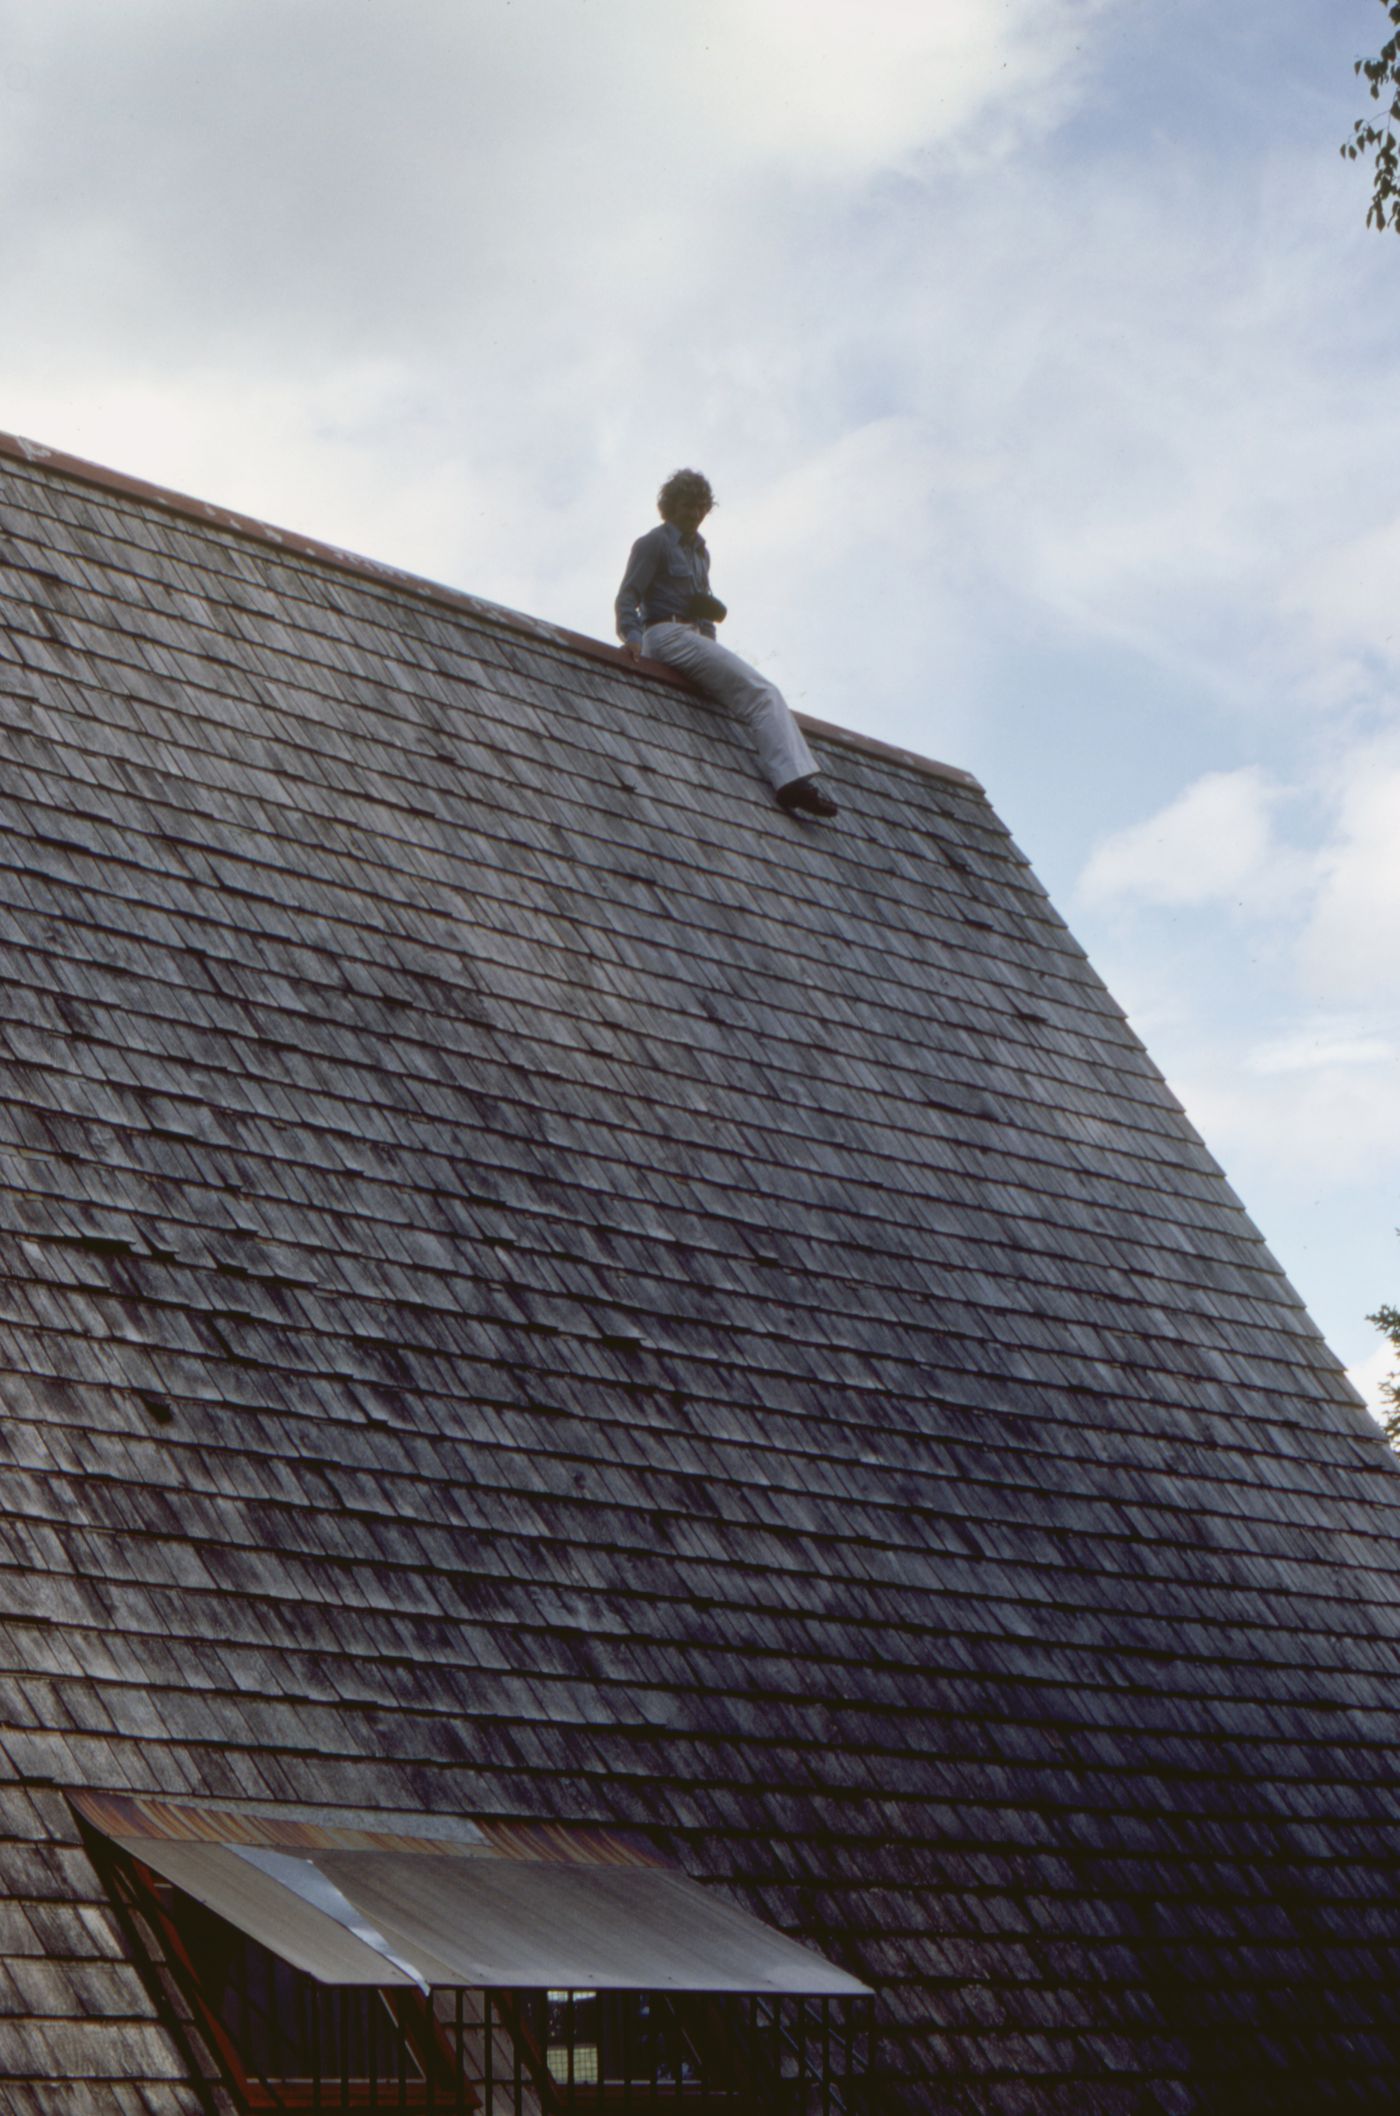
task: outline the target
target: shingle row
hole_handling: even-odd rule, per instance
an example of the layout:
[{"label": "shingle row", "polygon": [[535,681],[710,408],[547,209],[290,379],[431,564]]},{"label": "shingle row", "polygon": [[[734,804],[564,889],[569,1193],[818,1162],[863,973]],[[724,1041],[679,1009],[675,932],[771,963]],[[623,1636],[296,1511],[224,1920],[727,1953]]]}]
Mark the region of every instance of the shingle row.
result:
[{"label": "shingle row", "polygon": [[841,824],[815,831],[774,817],[740,740],[703,701],[465,602],[370,578],[39,468],[4,463],[0,487],[0,1507],[1,1742],[0,2075],[7,2110],[185,2116],[178,2058],[128,1967],[61,1794],[69,1786],[374,1810],[514,1813],[625,1822],[880,1984],[889,2071],[909,2105],[974,2112],[1381,2108],[1400,2082],[1396,1472],[1254,1229],[976,788],[836,741]]}]

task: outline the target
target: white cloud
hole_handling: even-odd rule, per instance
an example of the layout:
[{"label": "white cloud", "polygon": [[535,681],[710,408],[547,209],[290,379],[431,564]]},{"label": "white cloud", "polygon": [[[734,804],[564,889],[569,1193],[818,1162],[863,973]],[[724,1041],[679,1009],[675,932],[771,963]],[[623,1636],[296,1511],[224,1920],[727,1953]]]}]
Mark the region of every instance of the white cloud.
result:
[{"label": "white cloud", "polygon": [[[1283,1004],[1307,1010],[1262,1045],[1255,1043],[1246,1062],[1255,1074],[1304,1072],[1317,1076],[1370,1066],[1385,1067],[1400,1110],[1395,1068],[1400,1044],[1400,734],[1340,746],[1336,758],[1312,786],[1287,788],[1258,766],[1202,775],[1156,815],[1111,833],[1095,848],[1082,873],[1078,894],[1087,908],[1125,918],[1138,909],[1226,908],[1247,914],[1284,977]],[[1293,1116],[1297,1124],[1322,1119],[1319,1136],[1335,1141],[1337,1126],[1327,1110],[1361,1092],[1338,1082],[1332,1095]],[[1287,805],[1295,841],[1282,838],[1277,817]],[[1389,1138],[1394,1128],[1382,1122],[1378,1134]]]},{"label": "white cloud", "polygon": [[1154,1053],[1187,1111],[1335,1350],[1354,1367],[1370,1358],[1376,1337],[1365,1315],[1397,1296],[1400,1262],[1395,1245],[1396,1198],[1400,1193],[1400,1080],[1395,1060],[1364,1063],[1320,1049],[1315,1066],[1274,1069],[1257,1061],[1283,1038],[1266,1038],[1262,1047],[1199,1018],[1157,1044]]},{"label": "white cloud", "polygon": [[[1079,895],[1089,914],[1110,918],[1114,952],[1127,965],[1122,987],[1190,1115],[1227,1167],[1267,1169],[1284,1153],[1300,1182],[1337,1189],[1400,1172],[1400,756],[1389,740],[1349,749],[1307,803],[1259,767],[1203,775],[1160,812],[1103,839],[1084,868]],[[1248,953],[1237,937],[1228,964],[1204,917],[1170,957],[1161,924],[1141,925],[1144,914],[1223,908],[1248,914]],[[1270,993],[1267,1024],[1242,1003],[1249,991]],[[1286,802],[1295,833],[1307,843],[1285,841],[1277,826]]]},{"label": "white cloud", "polygon": [[706,101],[727,135],[767,159],[777,155],[822,167],[826,180],[854,169],[887,166],[918,147],[960,140],[991,117],[999,150],[1015,135],[1049,129],[1065,111],[1086,33],[1106,10],[1105,0],[1013,0],[996,9],[979,0],[835,0],[711,0],[693,19],[686,61],[701,70]]},{"label": "white cloud", "polygon": [[1400,1364],[1393,1348],[1386,1342],[1348,1371],[1348,1378],[1364,1399],[1371,1414],[1380,1422],[1393,1413],[1394,1407],[1390,1400],[1382,1395],[1382,1384],[1393,1379]]},{"label": "white cloud", "polygon": [[1285,1032],[1254,1047],[1243,1061],[1248,1069],[1259,1074],[1292,1073],[1376,1065],[1395,1066],[1400,1060],[1400,1049],[1368,1019],[1324,1015],[1295,1024]]},{"label": "white cloud", "polygon": [[[814,184],[824,196],[924,147],[1043,131],[1063,112],[1084,28],[1108,0],[865,0],[718,0],[667,10],[648,0],[409,1],[348,7],[340,0],[154,0],[114,9],[107,0],[10,0],[0,11],[8,47],[6,264],[43,290],[42,314],[80,317],[102,296],[107,357],[159,317],[167,352],[207,350],[209,328],[246,349],[275,338],[282,356],[303,341],[421,349],[430,333],[544,332],[576,311],[601,281],[619,322],[701,280],[708,290],[788,185]],[[84,269],[77,285],[67,278],[76,251]]]},{"label": "white cloud", "polygon": [[1356,651],[1379,658],[1392,667],[1400,660],[1400,607],[1397,603],[1397,583],[1400,579],[1400,517],[1377,523],[1356,536],[1343,536],[1316,552],[1283,584],[1283,595],[1313,626],[1323,651]]},{"label": "white cloud", "polygon": [[[1343,748],[1306,797],[1260,767],[1203,776],[1156,816],[1113,835],[1093,854],[1081,891],[1087,914],[1103,919],[1121,969],[1121,987],[1176,1093],[1305,1293],[1327,1332],[1355,1360],[1368,1340],[1363,1315],[1394,1292],[1393,1231],[1400,1185],[1400,893],[1399,889],[1400,739],[1387,737]],[[1162,914],[1244,907],[1248,926],[1204,915],[1185,924]],[[1286,802],[1290,840],[1279,830]]]},{"label": "white cloud", "polygon": [[940,455],[921,421],[903,416],[870,420],[805,451],[757,488],[742,489],[732,520],[722,504],[713,521],[711,539],[735,613],[725,637],[771,672],[799,707],[831,720],[849,723],[875,707],[911,715],[903,738],[914,748],[946,756],[958,747],[966,725],[969,653],[959,600],[967,585],[950,522],[927,507],[927,489]]},{"label": "white cloud", "polygon": [[[1336,238],[1313,201],[1316,173],[1270,168],[1291,248],[1252,244],[1249,193],[1228,200],[1166,140],[1135,132],[1130,153],[1082,167],[1039,151],[1100,68],[1121,0],[715,0],[667,11],[646,0],[412,0],[347,7],[339,0],[132,0],[0,0],[10,51],[5,138],[17,178],[0,209],[0,255],[14,327],[3,350],[3,422],[588,626],[604,629],[612,578],[661,472],[695,455],[745,506],[806,476],[813,504],[781,522],[783,567],[837,582],[882,670],[858,712],[899,715],[896,739],[919,739],[896,693],[963,694],[939,723],[941,754],[975,716],[974,690],[1004,621],[1037,605],[1077,640],[1113,640],[1223,695],[1251,682],[1259,632],[1286,590],[1309,627],[1295,576],[1369,515],[1356,464],[1385,459],[1400,418],[1360,403],[1308,335],[1308,302]],[[858,669],[830,683],[832,621],[778,618],[777,564],[752,578],[801,696],[859,695]],[[1314,641],[1269,701],[1283,715],[1336,680]],[[868,481],[821,493],[811,469],[849,445]],[[741,561],[737,512],[716,524],[725,567]],[[898,429],[905,458],[869,437]]]},{"label": "white cloud", "polygon": [[[905,303],[872,305],[854,272],[868,251],[851,218],[882,171],[904,170],[911,233],[932,204],[917,156],[996,158],[1054,126],[1084,82],[1089,27],[1115,0],[868,0],[715,0],[671,10],[647,0],[411,0],[347,7],[342,0],[145,0],[117,9],[106,0],[0,0],[7,53],[0,248],[11,328],[0,354],[0,422],[51,442],[370,550],[590,629],[602,629],[625,545],[650,516],[649,493],[672,462],[702,457],[720,486],[757,493],[873,422],[860,394],[867,338],[910,347],[922,324]],[[844,532],[849,557],[875,506],[926,514],[927,494],[887,450],[871,474],[898,476]],[[891,669],[912,672],[927,634],[905,599],[881,632]],[[823,513],[816,506],[795,537],[796,564]]]},{"label": "white cloud", "polygon": [[1300,946],[1302,970],[1309,989],[1321,996],[1339,1000],[1380,993],[1400,1002],[1400,737],[1355,746],[1340,763],[1336,829],[1320,858],[1320,887]]},{"label": "white cloud", "polygon": [[[1385,1058],[1362,1063],[1320,1052],[1313,1066],[1272,1067],[1247,1043],[1211,1041],[1199,1031],[1168,1071],[1192,1119],[1228,1170],[1265,1167],[1286,1155],[1301,1187],[1339,1189],[1359,1183],[1386,1168],[1400,1169],[1400,1071],[1392,1045]],[[1253,1182],[1244,1185],[1246,1197],[1253,1193]]]},{"label": "white cloud", "polygon": [[[390,362],[339,365],[319,377],[247,375],[211,366],[161,380],[116,372],[71,394],[63,381],[37,378],[23,395],[27,436],[290,528],[324,536],[332,523],[340,544],[403,567],[433,573],[444,548],[459,540],[474,499],[471,481],[431,452],[404,450],[404,430],[413,414],[403,403],[404,377]],[[398,451],[394,477],[385,478],[385,453]]]},{"label": "white cloud", "polygon": [[1084,870],[1080,887],[1085,900],[1095,905],[1125,899],[1170,906],[1197,906],[1224,901],[1257,910],[1276,910],[1293,896],[1301,879],[1298,857],[1277,841],[1272,818],[1282,792],[1259,767],[1204,774],[1155,816],[1112,833],[1097,845]]}]

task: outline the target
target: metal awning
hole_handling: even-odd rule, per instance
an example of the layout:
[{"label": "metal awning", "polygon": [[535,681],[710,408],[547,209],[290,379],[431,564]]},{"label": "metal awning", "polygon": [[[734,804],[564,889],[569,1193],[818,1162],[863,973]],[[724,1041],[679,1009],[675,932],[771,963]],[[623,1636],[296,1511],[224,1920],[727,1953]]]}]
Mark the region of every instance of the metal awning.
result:
[{"label": "metal awning", "polygon": [[852,1997],[868,1990],[858,1980],[623,1838],[553,1826],[471,1824],[455,1841],[412,1837],[389,1830],[347,1830],[229,1812],[79,1795],[77,1805],[117,1845],[271,1951],[324,1983],[504,1989],[611,1989]]}]

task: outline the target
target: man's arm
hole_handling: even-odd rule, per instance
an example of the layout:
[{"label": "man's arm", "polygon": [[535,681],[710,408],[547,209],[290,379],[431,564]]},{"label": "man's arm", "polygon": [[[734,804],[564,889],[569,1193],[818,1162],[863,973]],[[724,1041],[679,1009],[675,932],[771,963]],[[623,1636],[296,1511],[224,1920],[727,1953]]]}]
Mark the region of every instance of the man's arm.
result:
[{"label": "man's arm", "polygon": [[640,657],[644,626],[642,613],[645,594],[655,575],[661,552],[662,530],[658,528],[644,534],[634,543],[615,603],[616,630],[626,652],[633,660]]}]

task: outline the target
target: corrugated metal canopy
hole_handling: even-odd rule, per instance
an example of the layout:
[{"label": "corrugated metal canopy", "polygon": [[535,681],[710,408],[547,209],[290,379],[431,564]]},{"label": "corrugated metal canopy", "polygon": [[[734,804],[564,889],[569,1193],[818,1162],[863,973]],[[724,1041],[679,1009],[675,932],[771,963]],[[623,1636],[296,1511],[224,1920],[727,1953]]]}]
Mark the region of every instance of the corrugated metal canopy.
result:
[{"label": "corrugated metal canopy", "polygon": [[856,1995],[866,1988],[820,1957],[677,1872],[647,1867],[574,1866],[341,1852],[319,1855],[316,1864],[390,1941],[397,1956],[421,1963],[428,1982],[472,1986],[650,1989]]},{"label": "corrugated metal canopy", "polygon": [[[339,1985],[412,1986],[423,1979],[392,1960],[386,1943],[379,1945],[283,1879],[275,1878],[262,1862],[251,1859],[243,1848],[228,1845],[128,1838],[117,1840],[125,1850],[287,1962],[326,1983]],[[307,1866],[307,1882],[315,1882],[309,1860],[291,1860],[290,1864]]]},{"label": "corrugated metal canopy", "polygon": [[327,1984],[744,1992],[823,1996],[860,1996],[868,1987],[708,1889],[670,1868],[576,1850],[556,1858],[506,1856],[459,1843],[401,1845],[380,1834],[375,1845],[307,1844],[257,1843],[245,1816],[234,1842],[110,1830],[113,1842],[284,1959]]}]

